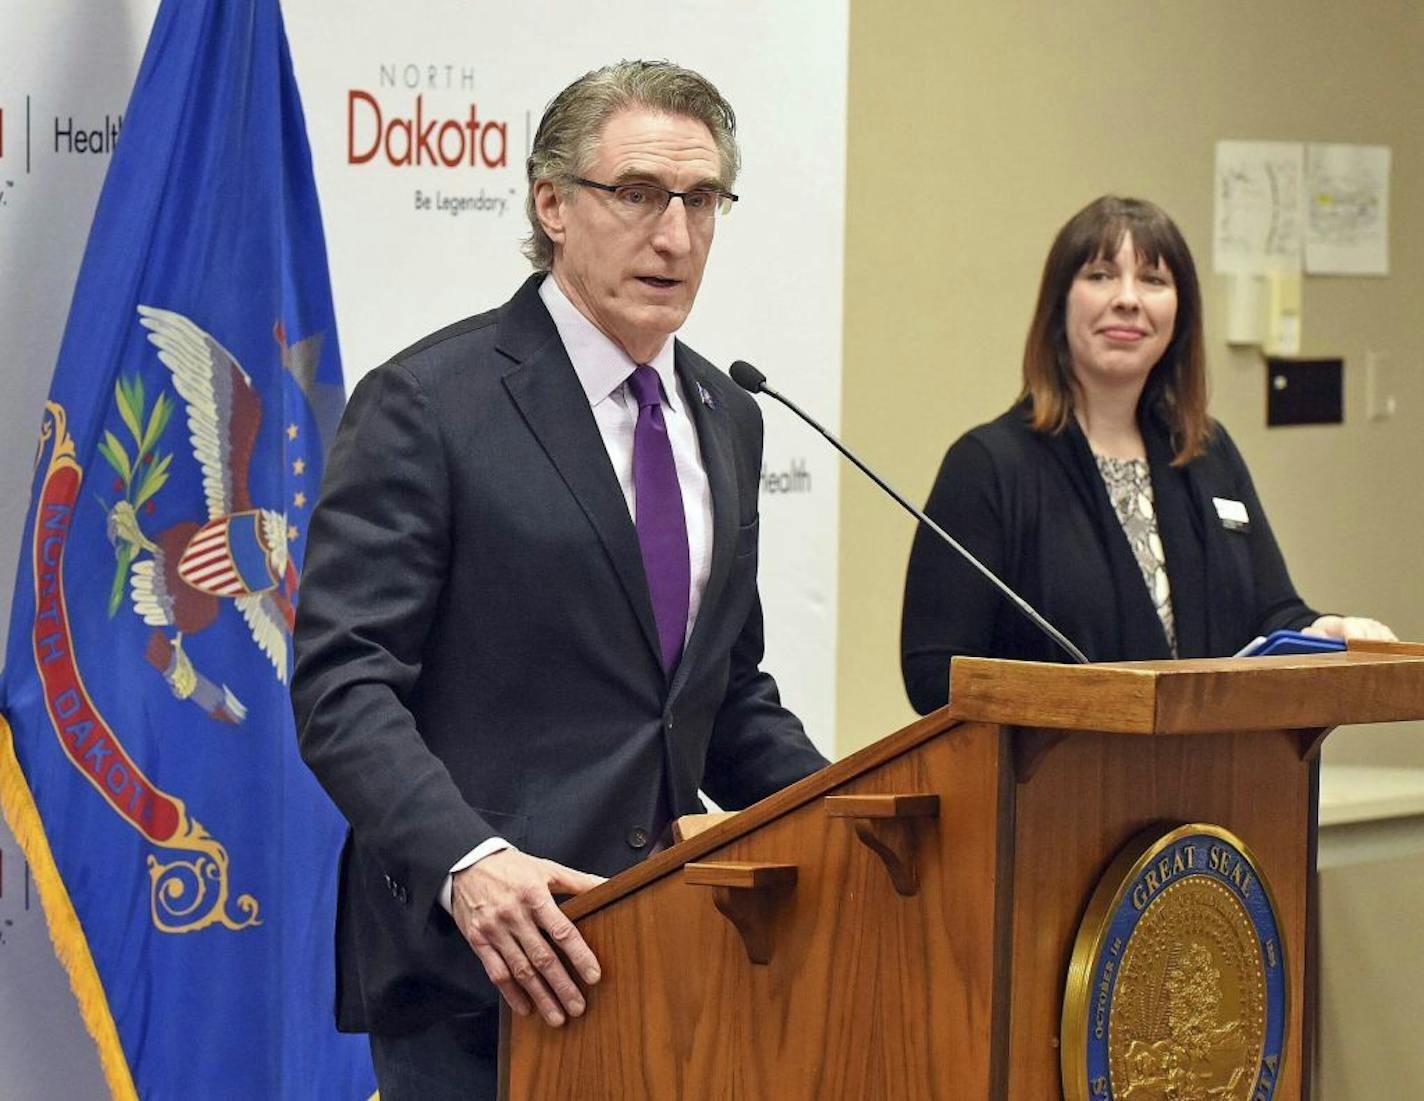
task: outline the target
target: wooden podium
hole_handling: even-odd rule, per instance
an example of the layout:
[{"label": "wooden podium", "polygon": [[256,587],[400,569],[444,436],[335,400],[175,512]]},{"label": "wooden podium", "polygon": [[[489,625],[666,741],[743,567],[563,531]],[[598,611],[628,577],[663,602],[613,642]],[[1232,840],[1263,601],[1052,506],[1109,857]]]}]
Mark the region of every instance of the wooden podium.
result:
[{"label": "wooden podium", "polygon": [[1068,666],[968,659],[953,662],[951,705],[669,849],[564,906],[602,963],[603,979],[589,994],[587,1013],[561,1029],[504,1014],[500,1093],[511,1101],[743,1098],[752,1101],[1009,1098],[1036,1101],[1061,1097],[1059,1035],[1068,959],[1088,898],[1119,849],[1146,827],[1203,821],[1229,829],[1249,846],[1273,888],[1285,949],[1289,995],[1288,1036],[1276,1100],[1302,1097],[1310,1052],[1308,986],[1320,743],[1339,724],[1424,718],[1424,648],[1400,644],[1334,655]]}]

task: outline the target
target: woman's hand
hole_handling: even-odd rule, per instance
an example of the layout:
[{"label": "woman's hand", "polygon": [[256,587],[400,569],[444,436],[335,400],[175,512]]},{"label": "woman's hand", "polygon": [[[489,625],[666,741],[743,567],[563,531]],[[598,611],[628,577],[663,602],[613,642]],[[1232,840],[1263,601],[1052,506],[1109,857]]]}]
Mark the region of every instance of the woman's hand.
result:
[{"label": "woman's hand", "polygon": [[1304,634],[1340,639],[1353,639],[1397,641],[1397,636],[1388,626],[1372,618],[1355,616],[1324,615],[1318,618],[1310,625],[1302,630]]}]

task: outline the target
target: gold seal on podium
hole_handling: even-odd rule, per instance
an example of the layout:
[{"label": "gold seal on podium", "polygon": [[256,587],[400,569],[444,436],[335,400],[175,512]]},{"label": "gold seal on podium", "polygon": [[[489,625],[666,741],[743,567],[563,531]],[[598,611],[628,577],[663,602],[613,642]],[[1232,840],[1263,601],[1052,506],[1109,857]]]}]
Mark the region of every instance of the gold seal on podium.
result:
[{"label": "gold seal on podium", "polygon": [[1098,885],[1080,928],[1070,965],[1063,1012],[1062,1065],[1065,1101],[1270,1101],[1279,1076],[1286,1017],[1285,960],[1273,900],[1258,865],[1238,838],[1219,827],[1196,823],[1135,841],[1122,852]]}]

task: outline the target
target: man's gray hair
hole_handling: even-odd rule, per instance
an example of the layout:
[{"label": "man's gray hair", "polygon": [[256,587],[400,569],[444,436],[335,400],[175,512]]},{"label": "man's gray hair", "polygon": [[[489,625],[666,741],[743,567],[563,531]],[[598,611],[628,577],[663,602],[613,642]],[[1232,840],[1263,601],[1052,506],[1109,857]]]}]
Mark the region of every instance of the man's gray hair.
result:
[{"label": "man's gray hair", "polygon": [[606,123],[621,110],[641,107],[671,115],[692,118],[706,125],[719,152],[723,188],[732,189],[741,164],[735,134],[735,117],[732,107],[709,81],[697,73],[665,61],[623,61],[585,74],[558,94],[548,106],[539,125],[527,163],[528,192],[525,207],[532,230],[523,250],[538,271],[551,269],[555,247],[539,222],[535,206],[535,184],[546,179],[565,194],[571,193],[575,176],[584,175]]}]

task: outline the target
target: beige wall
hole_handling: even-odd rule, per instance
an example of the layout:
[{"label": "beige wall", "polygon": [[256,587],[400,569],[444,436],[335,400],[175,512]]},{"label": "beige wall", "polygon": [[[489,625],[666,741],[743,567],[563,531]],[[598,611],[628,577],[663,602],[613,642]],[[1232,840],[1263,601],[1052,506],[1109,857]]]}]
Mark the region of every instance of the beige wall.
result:
[{"label": "beige wall", "polygon": [[[1424,5],[1417,0],[1270,2],[1094,0],[989,3],[976,0],[855,0],[851,6],[843,431],[845,438],[911,498],[923,500],[945,447],[964,430],[1003,411],[1016,393],[1022,343],[1044,254],[1056,229],[1087,200],[1109,191],[1152,198],[1173,214],[1193,247],[1204,282],[1214,412],[1231,430],[1249,463],[1301,593],[1319,608],[1376,613],[1405,636],[1424,640],[1424,593],[1414,577],[1424,540],[1424,231]],[[1257,358],[1224,345],[1223,279],[1211,273],[1213,143],[1224,138],[1375,143],[1393,147],[1389,278],[1306,278],[1302,351],[1346,358],[1346,424],[1337,427],[1264,429],[1264,369]],[[899,610],[912,521],[849,470],[842,483],[838,722],[840,749],[846,753],[910,719],[898,665]],[[1328,750],[1333,759],[1424,763],[1424,739],[1416,729],[1336,733]],[[1400,412],[1382,424],[1364,417],[1365,351],[1385,353]]]},{"label": "beige wall", "polygon": [[1418,1097],[1424,1090],[1424,1046],[1418,1039],[1419,1020],[1424,1012],[1424,959],[1419,950],[1419,915],[1424,906],[1424,818],[1418,815],[1320,830],[1319,914],[1321,937],[1318,959],[1319,992],[1314,1101],[1354,1101],[1358,1099]]}]

